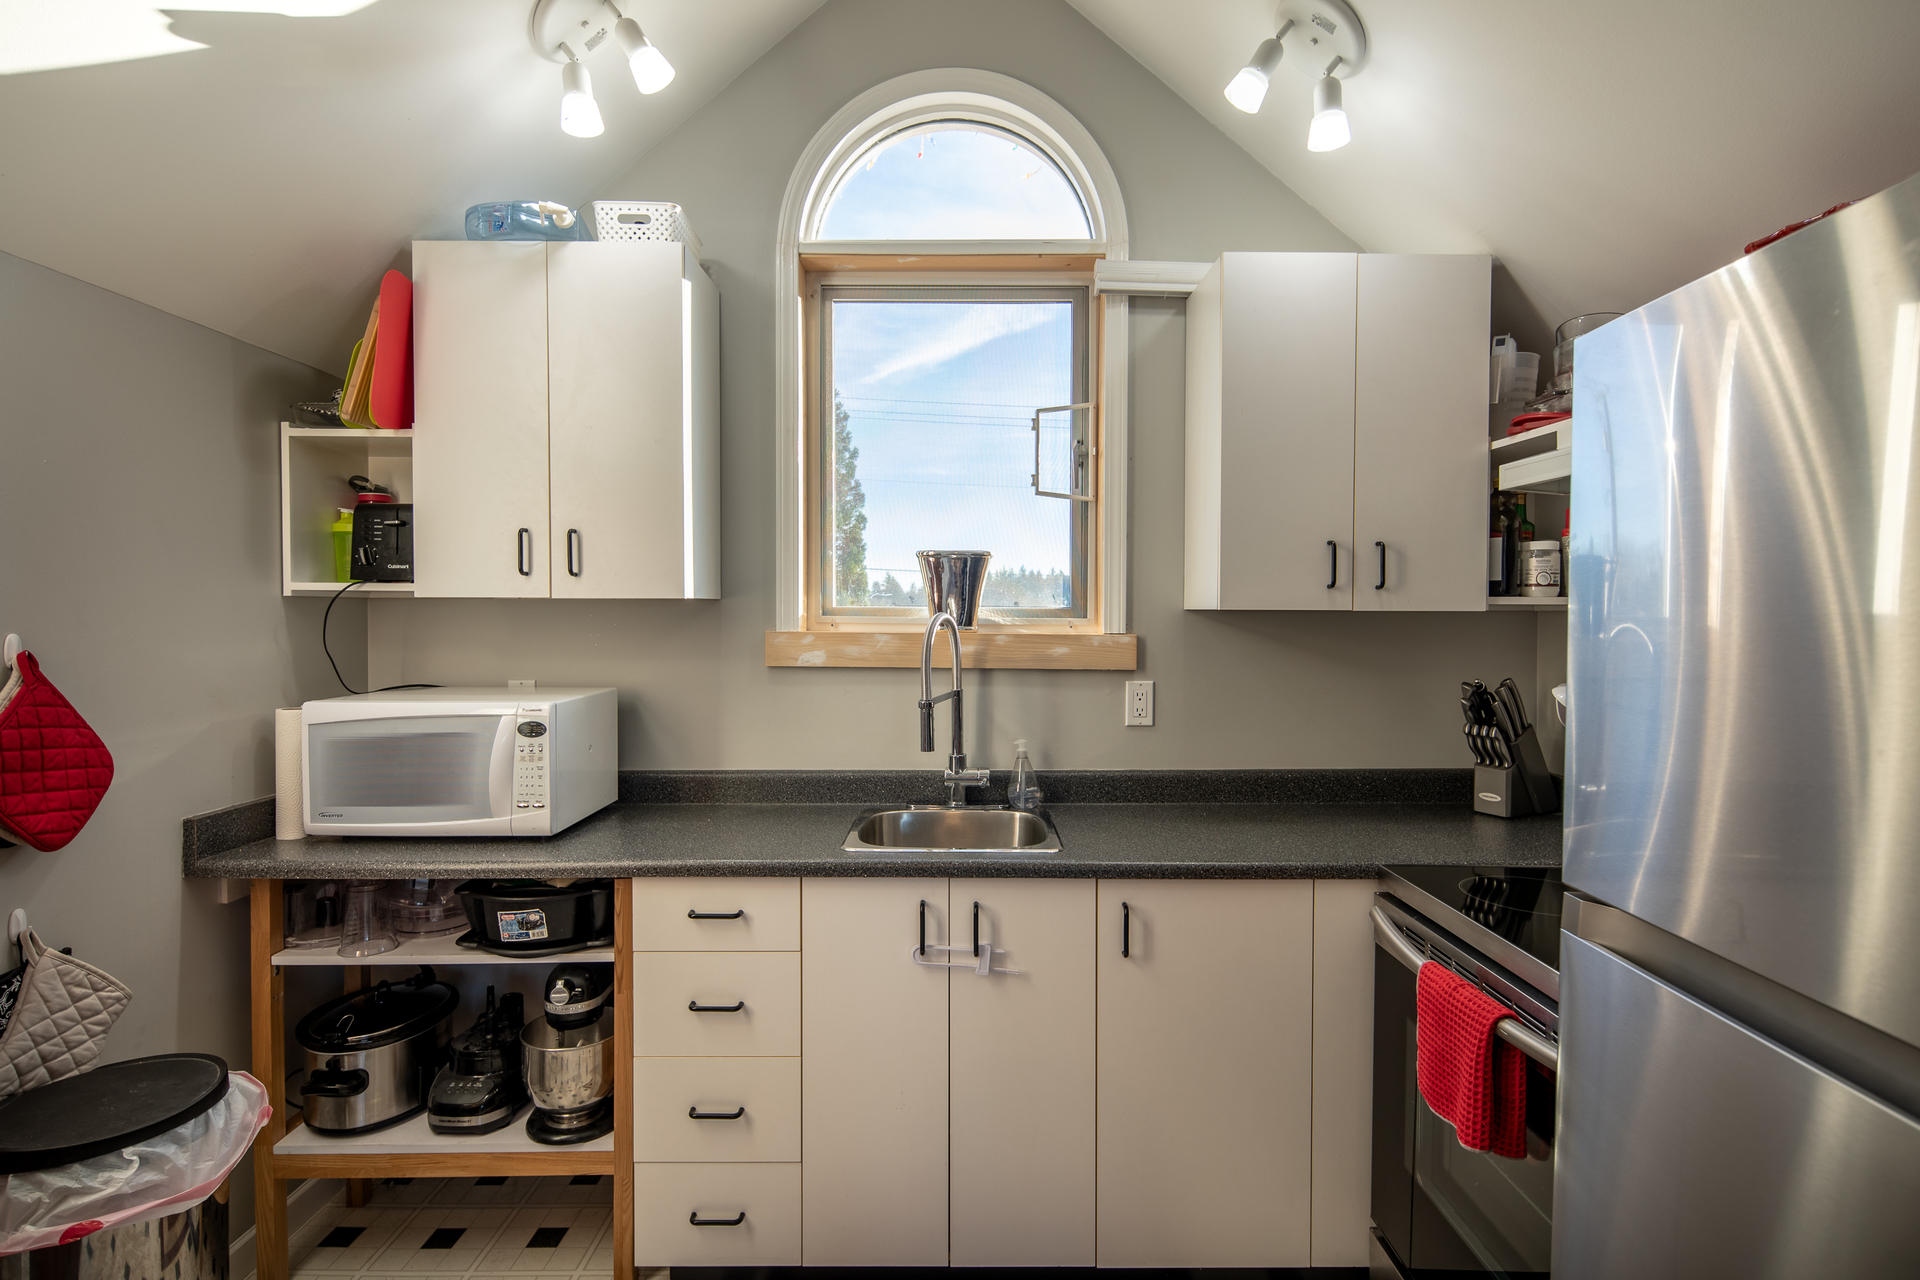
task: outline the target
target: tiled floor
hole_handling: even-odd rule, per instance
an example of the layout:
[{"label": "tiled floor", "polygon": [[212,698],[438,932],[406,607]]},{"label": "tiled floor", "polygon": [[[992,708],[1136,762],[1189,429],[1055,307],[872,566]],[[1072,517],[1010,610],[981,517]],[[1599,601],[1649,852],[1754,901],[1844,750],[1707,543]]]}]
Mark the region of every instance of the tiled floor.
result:
[{"label": "tiled floor", "polygon": [[344,1192],[296,1234],[291,1251],[294,1280],[399,1280],[424,1273],[480,1280],[605,1280],[612,1272],[611,1176],[573,1177],[398,1179],[375,1181],[368,1206],[355,1209],[344,1204]]}]

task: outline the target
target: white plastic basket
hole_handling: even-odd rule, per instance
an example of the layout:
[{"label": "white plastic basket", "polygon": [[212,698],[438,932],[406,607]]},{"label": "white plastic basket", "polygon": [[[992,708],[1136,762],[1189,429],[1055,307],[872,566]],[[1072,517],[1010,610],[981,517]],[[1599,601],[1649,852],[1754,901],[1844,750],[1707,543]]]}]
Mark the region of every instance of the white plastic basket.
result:
[{"label": "white plastic basket", "polygon": [[697,260],[702,256],[701,244],[682,208],[674,203],[634,201],[594,201],[591,205],[595,238],[602,241],[668,241],[684,243],[691,248]]}]

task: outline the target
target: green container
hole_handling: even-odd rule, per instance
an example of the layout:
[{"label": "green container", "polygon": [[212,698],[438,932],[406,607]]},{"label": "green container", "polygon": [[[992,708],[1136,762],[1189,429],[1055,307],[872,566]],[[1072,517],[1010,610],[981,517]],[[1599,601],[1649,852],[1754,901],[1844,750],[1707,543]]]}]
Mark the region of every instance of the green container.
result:
[{"label": "green container", "polygon": [[337,517],[331,528],[334,565],[334,580],[340,582],[351,581],[351,555],[353,528],[353,509],[337,509]]}]

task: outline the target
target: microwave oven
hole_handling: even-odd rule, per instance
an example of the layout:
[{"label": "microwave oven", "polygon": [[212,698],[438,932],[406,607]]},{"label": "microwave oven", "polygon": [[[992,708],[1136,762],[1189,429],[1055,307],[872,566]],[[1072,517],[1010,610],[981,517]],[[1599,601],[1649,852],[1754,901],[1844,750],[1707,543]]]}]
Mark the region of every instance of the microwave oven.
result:
[{"label": "microwave oven", "polygon": [[614,802],[618,793],[616,693],[612,688],[503,689],[496,687],[397,690],[310,701],[302,705],[302,768],[306,833],[314,835],[426,836],[550,836]]}]

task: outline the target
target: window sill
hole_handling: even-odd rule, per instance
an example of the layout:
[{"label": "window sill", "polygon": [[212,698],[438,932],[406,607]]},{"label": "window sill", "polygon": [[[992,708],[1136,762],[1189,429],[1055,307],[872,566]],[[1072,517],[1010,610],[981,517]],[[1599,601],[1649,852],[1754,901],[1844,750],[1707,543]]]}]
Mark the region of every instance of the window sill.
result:
[{"label": "window sill", "polygon": [[[1000,631],[962,632],[962,666],[968,669],[1137,670],[1137,636],[1130,634],[1085,634]],[[765,632],[765,665],[769,667],[838,667],[911,668],[920,664],[922,632],[918,631],[839,631],[827,632],[771,631]],[[938,667],[950,666],[950,644],[944,639],[934,647],[933,664]]]}]

